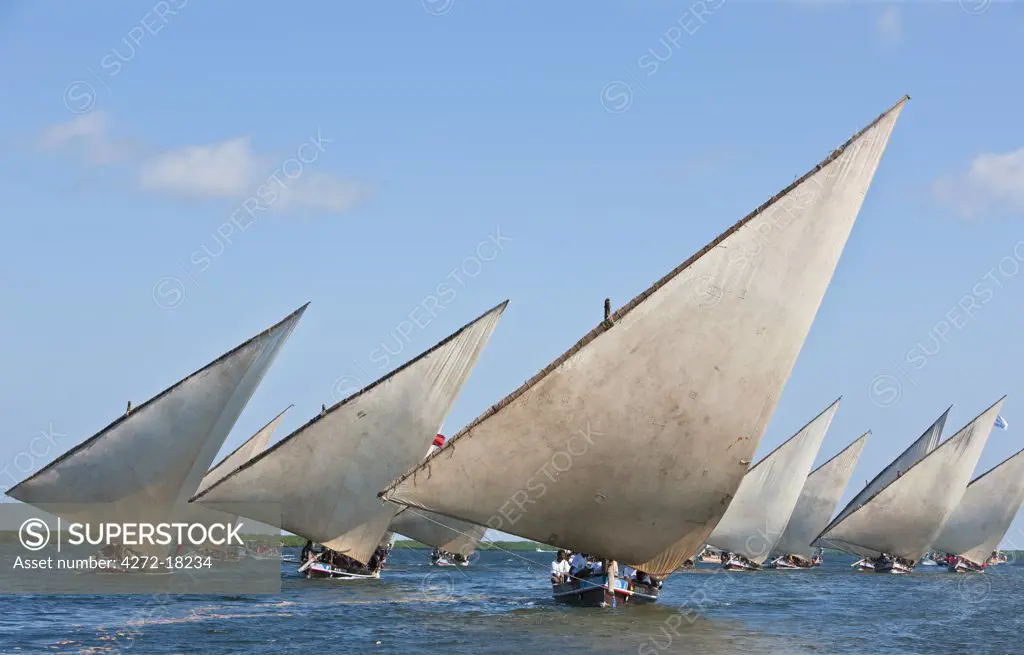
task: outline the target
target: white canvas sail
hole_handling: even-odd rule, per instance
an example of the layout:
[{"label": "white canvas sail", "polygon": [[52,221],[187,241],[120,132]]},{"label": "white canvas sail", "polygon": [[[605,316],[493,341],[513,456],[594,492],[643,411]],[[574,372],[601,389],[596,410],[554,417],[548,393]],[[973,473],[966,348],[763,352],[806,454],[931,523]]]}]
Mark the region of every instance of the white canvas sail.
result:
[{"label": "white canvas sail", "polygon": [[[928,429],[902,452],[884,469],[861,489],[846,506],[822,531],[826,531],[850,515],[871,497],[894,480],[901,472],[905,471],[917,463],[938,445],[952,405],[950,405]],[[878,557],[882,553],[875,553],[857,548],[856,554],[862,557]],[[838,548],[838,544],[820,543],[827,548]]]},{"label": "white canvas sail", "polygon": [[964,495],[952,516],[945,525],[932,546],[937,551],[959,556],[978,565],[984,564],[1004,537],[1024,501],[1024,451],[1020,451],[970,483]]},{"label": "white canvas sail", "polygon": [[399,507],[382,503],[375,495],[379,489],[422,458],[469,375],[507,303],[502,303],[400,368],[331,407],[268,450],[222,478],[193,499],[207,507],[244,516],[308,538],[365,564],[385,533]]},{"label": "white canvas sail", "polygon": [[195,491],[240,414],[305,310],[305,305],[274,326],[251,339],[137,407],[7,492],[11,497],[72,520],[86,521],[161,522],[182,514],[188,497]]},{"label": "white canvas sail", "polygon": [[381,492],[386,499],[544,542],[634,564],[655,575],[673,571],[705,541],[740,484],[814,318],[903,104],[903,99],[810,171],[609,317],[556,360],[461,431],[445,448]]},{"label": "white canvas sail", "polygon": [[910,467],[846,517],[826,530],[820,537],[844,549],[859,547],[917,562],[932,543],[961,500],[1002,404],[1001,399],[960,431]]},{"label": "white canvas sail", "polygon": [[776,546],[776,550],[783,555],[795,555],[810,563],[817,549],[811,544],[828,523],[853,473],[870,432],[860,437],[835,456],[808,475],[785,532]]},{"label": "white canvas sail", "polygon": [[709,536],[708,543],[717,549],[740,555],[757,564],[761,564],[770,554],[783,534],[793,512],[805,481],[839,404],[837,400],[798,432],[751,468],[745,476],[722,519]]}]

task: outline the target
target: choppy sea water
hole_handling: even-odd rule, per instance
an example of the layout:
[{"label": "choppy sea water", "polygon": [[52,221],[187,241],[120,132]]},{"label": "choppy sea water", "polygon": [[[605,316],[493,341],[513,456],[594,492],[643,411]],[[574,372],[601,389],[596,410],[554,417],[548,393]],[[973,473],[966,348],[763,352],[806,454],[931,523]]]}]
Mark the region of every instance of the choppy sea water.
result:
[{"label": "choppy sea water", "polygon": [[587,653],[803,654],[807,653],[882,654],[983,654],[1024,653],[1024,567],[1001,565],[982,575],[955,576],[937,567],[922,567],[909,576],[855,573],[849,566],[853,559],[831,557],[822,567],[808,571],[723,572],[709,565],[668,578],[657,605],[586,610],[557,605],[551,600],[548,574],[551,552],[481,552],[470,568],[431,569],[425,551],[395,550],[381,581],[306,581],[294,573],[295,564],[282,564],[282,591],[279,595],[242,597],[180,596],[158,603],[145,596],[0,596],[0,653],[123,653],[127,654],[324,653]]}]

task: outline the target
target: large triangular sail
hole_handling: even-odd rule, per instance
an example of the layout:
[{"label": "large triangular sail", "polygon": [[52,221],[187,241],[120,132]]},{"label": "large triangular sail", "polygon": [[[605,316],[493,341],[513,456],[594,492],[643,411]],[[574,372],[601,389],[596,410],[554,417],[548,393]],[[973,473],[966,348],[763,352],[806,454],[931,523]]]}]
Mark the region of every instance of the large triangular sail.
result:
[{"label": "large triangular sail", "polygon": [[1024,501],[1024,451],[1023,449],[971,482],[952,516],[947,522],[932,546],[934,550],[962,557],[979,566],[985,564],[1008,530]]},{"label": "large triangular sail", "polygon": [[[937,447],[949,413],[953,406],[949,406],[924,433],[869,482],[865,486],[828,524],[821,532],[826,532],[864,504],[870,498]],[[854,553],[862,557],[876,557],[882,553],[859,547],[852,547],[822,541],[815,545],[836,548]]]},{"label": "large triangular sail", "polygon": [[860,437],[835,456],[813,471],[807,478],[786,529],[776,546],[776,550],[781,554],[797,556],[808,562],[812,560],[817,549],[811,544],[828,523],[850,479],[869,436],[870,431]]},{"label": "large triangular sail", "polygon": [[837,400],[798,432],[755,465],[747,472],[722,519],[709,536],[708,543],[721,550],[739,555],[756,564],[761,564],[771,553],[784,532],[800,495],[803,484],[818,452],[839,404]]},{"label": "large triangular sail", "polygon": [[986,410],[956,434],[905,471],[839,522],[826,529],[820,537],[845,550],[856,552],[858,547],[916,562],[932,543],[961,500],[1004,399],[1000,399],[996,404]]},{"label": "large triangular sail", "polygon": [[260,455],[239,467],[193,499],[206,507],[241,515],[313,540],[365,564],[381,540],[399,507],[382,503],[375,495],[382,486],[422,459],[470,373],[507,303],[493,308],[418,357],[330,408]]},{"label": "large triangular sail", "polygon": [[184,512],[186,499],[194,493],[249,399],[304,312],[306,306],[130,411],[7,492],[11,497],[73,520],[163,523]]},{"label": "large triangular sail", "polygon": [[541,541],[638,565],[653,574],[669,573],[704,542],[736,491],[769,420],[819,306],[904,102],[904,98],[814,168],[606,319],[560,357],[457,434],[445,448],[382,491],[384,498]]}]

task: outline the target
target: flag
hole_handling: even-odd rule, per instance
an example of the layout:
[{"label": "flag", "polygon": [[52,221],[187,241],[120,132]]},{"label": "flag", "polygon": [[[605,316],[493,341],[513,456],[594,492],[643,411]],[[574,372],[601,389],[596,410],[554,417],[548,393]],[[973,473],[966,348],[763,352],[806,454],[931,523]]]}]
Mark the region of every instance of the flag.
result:
[{"label": "flag", "polygon": [[1001,430],[1008,430],[1008,425],[1005,419],[1001,415],[997,415],[994,425],[997,428]]}]

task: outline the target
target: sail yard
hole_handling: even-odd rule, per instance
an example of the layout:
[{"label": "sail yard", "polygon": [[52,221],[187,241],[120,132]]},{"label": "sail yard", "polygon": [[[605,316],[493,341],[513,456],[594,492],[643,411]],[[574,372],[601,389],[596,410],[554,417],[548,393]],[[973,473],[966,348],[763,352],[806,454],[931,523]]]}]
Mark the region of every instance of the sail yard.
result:
[{"label": "sail yard", "polygon": [[508,303],[501,303],[414,359],[384,377],[329,408],[277,444],[231,472],[193,499],[204,506],[250,518],[308,538],[364,564],[376,550],[400,506],[382,504],[376,495],[378,489],[424,457]]},{"label": "sail yard", "polygon": [[[634,564],[653,574],[668,574],[699,549],[720,519],[743,478],[809,330],[904,103],[906,96],[807,173],[609,317],[559,358],[458,433],[445,448],[383,489],[384,498],[536,540]],[[572,444],[578,447],[567,470],[558,469],[557,494],[528,485]]]}]

